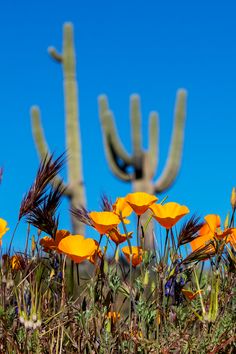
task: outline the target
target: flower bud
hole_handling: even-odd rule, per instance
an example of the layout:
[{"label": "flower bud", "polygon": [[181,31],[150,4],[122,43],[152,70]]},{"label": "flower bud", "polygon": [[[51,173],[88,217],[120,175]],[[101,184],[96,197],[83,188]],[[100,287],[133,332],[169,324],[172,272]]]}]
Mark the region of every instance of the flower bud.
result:
[{"label": "flower bud", "polygon": [[144,286],[147,286],[149,282],[149,272],[147,269],[145,272],[143,283]]},{"label": "flower bud", "polygon": [[233,187],[231,195],[231,200],[230,198],[231,205],[233,209],[236,208],[236,191],[235,187]]}]

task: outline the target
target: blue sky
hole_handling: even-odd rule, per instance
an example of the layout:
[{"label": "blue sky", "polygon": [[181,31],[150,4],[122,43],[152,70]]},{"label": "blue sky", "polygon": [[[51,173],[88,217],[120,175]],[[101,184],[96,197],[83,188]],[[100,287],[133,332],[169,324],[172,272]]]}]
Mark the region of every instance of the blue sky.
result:
[{"label": "blue sky", "polygon": [[[51,149],[59,154],[65,150],[63,92],[61,68],[50,59],[47,53],[48,46],[53,45],[60,51],[62,43],[62,27],[64,22],[70,21],[74,24],[79,90],[81,135],[83,150],[83,164],[89,210],[98,209],[101,192],[105,192],[113,198],[131,191],[131,186],[118,181],[111,173],[106,162],[102,140],[102,135],[98,116],[97,99],[99,94],[106,93],[109,97],[110,105],[115,114],[119,132],[125,146],[130,150],[129,95],[138,92],[141,96],[143,119],[143,142],[147,145],[148,113],[156,109],[160,115],[160,163],[157,177],[161,173],[167,155],[172,129],[175,96],[178,88],[186,88],[188,92],[188,106],[182,167],[176,183],[168,192],[169,200],[182,203],[201,216],[210,213],[218,213],[224,218],[230,206],[229,201],[231,191],[236,182],[235,132],[236,128],[236,28],[235,16],[236,3],[232,1],[161,1],[155,0],[143,1],[133,0],[107,1],[30,1],[22,0],[2,3],[0,14],[0,38],[1,46],[0,69],[0,89],[1,95],[0,116],[1,122],[0,165],[4,167],[4,176],[0,191],[0,216],[7,219],[12,231],[16,222],[21,199],[33,181],[38,165],[38,160],[32,137],[29,112],[31,106],[35,104],[40,106],[46,136]],[[21,225],[15,239],[14,248],[19,248],[24,244],[25,225]],[[69,228],[69,217],[62,207],[60,227]],[[6,245],[10,232],[3,238]]]}]

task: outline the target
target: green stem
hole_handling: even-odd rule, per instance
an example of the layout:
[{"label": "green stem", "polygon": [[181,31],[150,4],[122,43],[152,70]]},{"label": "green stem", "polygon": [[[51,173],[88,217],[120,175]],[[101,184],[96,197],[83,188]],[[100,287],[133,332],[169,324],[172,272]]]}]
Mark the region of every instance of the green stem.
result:
[{"label": "green stem", "polygon": [[199,282],[198,277],[196,271],[196,270],[197,269],[193,268],[194,275],[197,288],[197,289],[199,292],[200,301],[202,309],[202,313],[203,317],[207,314],[206,313],[205,307],[203,301],[203,299],[201,291]]}]

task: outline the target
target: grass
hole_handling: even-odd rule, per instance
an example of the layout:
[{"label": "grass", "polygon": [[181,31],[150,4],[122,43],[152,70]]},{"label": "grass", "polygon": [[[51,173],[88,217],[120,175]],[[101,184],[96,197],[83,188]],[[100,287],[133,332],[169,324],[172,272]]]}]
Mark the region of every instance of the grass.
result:
[{"label": "grass", "polygon": [[[158,353],[162,354],[177,353],[236,353],[236,256],[234,238],[229,243],[229,238],[234,231],[234,218],[235,206],[232,202],[232,214],[223,230],[214,230],[214,234],[207,244],[191,252],[185,247],[194,240],[199,240],[199,234],[206,223],[195,216],[187,217],[185,222],[167,230],[164,250],[147,250],[143,248],[135,255],[133,247],[136,239],[142,246],[145,238],[145,215],[138,219],[137,228],[127,246],[132,256],[125,258],[120,245],[116,247],[108,234],[102,235],[106,244],[105,250],[97,242],[93,252],[88,247],[88,254],[82,257],[80,247],[62,252],[60,242],[47,250],[39,244],[45,233],[56,243],[59,220],[57,214],[63,191],[59,185],[53,192],[49,184],[64,162],[60,158],[53,162],[51,158],[43,161],[35,181],[20,205],[19,223],[26,219],[27,225],[25,252],[12,254],[10,247],[7,254],[1,254],[0,291],[0,353],[115,353]],[[78,211],[78,217],[94,228],[94,223],[85,209]],[[106,197],[103,201],[103,209],[111,212],[112,206]],[[32,226],[36,226],[38,231],[37,237],[32,236]],[[139,265],[132,266],[135,256]],[[112,250],[110,257],[106,256],[108,249]],[[123,223],[125,234],[127,225]]]}]

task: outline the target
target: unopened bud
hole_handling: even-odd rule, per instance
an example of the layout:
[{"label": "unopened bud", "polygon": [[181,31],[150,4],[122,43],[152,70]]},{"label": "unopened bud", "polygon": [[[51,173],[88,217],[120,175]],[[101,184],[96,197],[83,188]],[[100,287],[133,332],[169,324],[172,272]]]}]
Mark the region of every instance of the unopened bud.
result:
[{"label": "unopened bud", "polygon": [[228,213],[225,219],[224,223],[224,227],[226,230],[229,226],[229,213]]},{"label": "unopened bud", "polygon": [[117,247],[115,255],[115,260],[117,264],[119,261],[119,247]]},{"label": "unopened bud", "polygon": [[34,253],[36,248],[36,245],[35,238],[36,237],[32,236],[32,240],[31,247],[32,253]]},{"label": "unopened bud", "polygon": [[149,282],[149,272],[147,269],[145,272],[143,284],[145,286],[147,286]]},{"label": "unopened bud", "polygon": [[233,209],[236,208],[236,191],[235,187],[233,187],[231,195],[231,200],[230,198],[231,205]]}]

